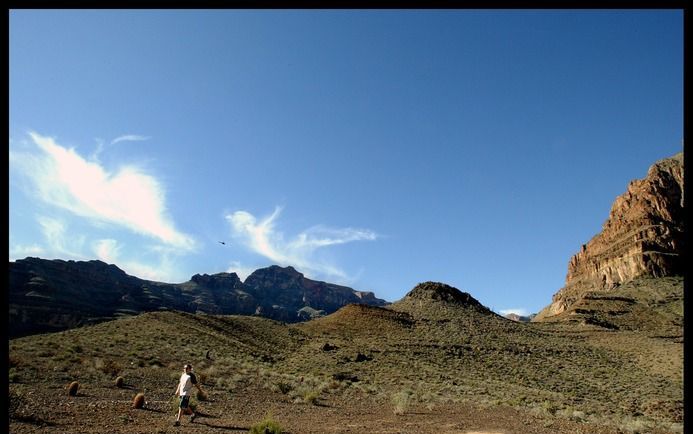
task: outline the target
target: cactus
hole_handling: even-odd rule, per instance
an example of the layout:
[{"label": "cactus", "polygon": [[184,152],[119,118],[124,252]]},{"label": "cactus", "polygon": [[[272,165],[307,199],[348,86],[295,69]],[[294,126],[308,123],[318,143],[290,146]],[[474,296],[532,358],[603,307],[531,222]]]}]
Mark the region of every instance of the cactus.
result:
[{"label": "cactus", "polygon": [[77,381],[73,381],[68,387],[68,394],[71,396],[76,396],[79,388],[79,384]]},{"label": "cactus", "polygon": [[143,407],[145,402],[145,398],[144,393],[139,393],[134,397],[133,402],[133,408],[138,409],[144,408]]}]

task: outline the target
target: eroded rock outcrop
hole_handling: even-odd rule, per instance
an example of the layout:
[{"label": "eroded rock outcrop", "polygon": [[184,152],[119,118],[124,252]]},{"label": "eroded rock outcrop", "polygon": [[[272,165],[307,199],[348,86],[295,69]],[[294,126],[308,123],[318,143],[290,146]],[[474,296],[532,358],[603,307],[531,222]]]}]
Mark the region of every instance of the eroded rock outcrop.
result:
[{"label": "eroded rock outcrop", "polygon": [[594,237],[570,259],[565,286],[554,295],[552,303],[538,314],[534,321],[540,321],[562,313],[589,291],[607,291],[640,277],[661,277],[683,274],[684,208],[683,152],[672,157],[662,160],[651,166],[645,179],[631,181],[625,193],[616,199],[601,232]]}]

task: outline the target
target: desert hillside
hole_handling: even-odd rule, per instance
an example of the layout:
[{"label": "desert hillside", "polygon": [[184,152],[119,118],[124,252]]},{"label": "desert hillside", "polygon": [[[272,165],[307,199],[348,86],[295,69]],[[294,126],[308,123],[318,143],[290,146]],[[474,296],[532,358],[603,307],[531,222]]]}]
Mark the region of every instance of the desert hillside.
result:
[{"label": "desert hillside", "polygon": [[[401,299],[389,304],[368,293],[308,279],[291,267],[260,269],[242,283],[235,274],[195,275],[189,282],[175,285],[143,281],[101,262],[18,260],[10,269],[10,324],[17,334],[35,334],[9,339],[10,433],[102,433],[247,432],[264,417],[273,418],[290,434],[359,433],[560,434],[683,433],[683,235],[682,156],[655,163],[644,180],[631,182],[627,193],[617,199],[603,229],[570,260],[566,285],[532,322],[511,321],[494,313],[468,293],[441,282],[420,282]],[[172,395],[183,363],[193,363],[206,393],[194,398],[201,417],[178,428],[172,425],[177,404]],[[131,408],[136,393],[146,396],[143,409]],[[69,396],[67,386],[77,382],[77,393]]]},{"label": "desert hillside", "polygon": [[[298,324],[286,324],[259,317],[210,315],[179,312],[153,312],[56,333],[25,337],[10,341],[11,432],[177,432],[173,420],[172,394],[183,362],[193,363],[208,395],[196,403],[205,416],[183,428],[192,432],[246,431],[269,412],[290,433],[393,432],[407,426],[408,432],[425,433],[443,432],[466,433],[475,430],[508,433],[581,433],[656,432],[681,432],[683,412],[682,343],[680,336],[652,336],[647,333],[568,323],[518,323],[495,315],[468,294],[442,283],[426,282],[413,289],[405,298],[387,307],[349,305],[325,317]],[[148,400],[144,410],[131,409],[131,401],[137,392],[144,392]],[[69,397],[65,386],[74,381],[80,382],[79,394]],[[113,384],[117,376],[123,376],[126,385],[120,389]]]}]

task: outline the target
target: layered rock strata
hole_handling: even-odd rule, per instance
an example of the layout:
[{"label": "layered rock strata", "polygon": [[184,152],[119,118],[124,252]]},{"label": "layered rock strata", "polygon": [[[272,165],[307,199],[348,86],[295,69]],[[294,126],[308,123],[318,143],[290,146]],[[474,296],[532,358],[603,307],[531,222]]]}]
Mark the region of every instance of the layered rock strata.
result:
[{"label": "layered rock strata", "polygon": [[113,319],[121,316],[159,310],[175,310],[194,313],[258,315],[285,322],[298,322],[334,312],[343,306],[352,303],[382,306],[388,303],[369,292],[357,291],[352,288],[309,279],[291,267],[272,266],[257,270],[242,282],[236,273],[196,274],[188,282],[173,284],[144,280],[127,274],[116,266],[97,261],[70,261],[27,258],[9,263],[9,333],[11,337],[56,331]]},{"label": "layered rock strata", "polygon": [[534,321],[540,321],[560,314],[590,291],[607,291],[640,277],[661,277],[683,274],[684,228],[684,171],[683,152],[672,157],[662,160],[651,166],[645,179],[631,181],[625,193],[616,199],[601,232],[595,236],[570,259],[565,286],[554,295],[552,303],[538,314]]}]

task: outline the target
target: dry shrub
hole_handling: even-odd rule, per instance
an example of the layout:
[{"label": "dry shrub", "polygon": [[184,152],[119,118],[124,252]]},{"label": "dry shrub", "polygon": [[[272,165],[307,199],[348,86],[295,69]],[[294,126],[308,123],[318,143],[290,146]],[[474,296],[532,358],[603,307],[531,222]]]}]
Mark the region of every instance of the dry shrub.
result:
[{"label": "dry shrub", "polygon": [[124,379],[122,376],[118,376],[115,380],[114,384],[115,384],[116,387],[121,388],[124,386]]},{"label": "dry shrub", "polygon": [[210,366],[205,369],[201,370],[196,373],[198,379],[201,384],[212,384],[211,382],[213,377],[217,374],[217,368],[213,366]]},{"label": "dry shrub", "polygon": [[252,434],[281,434],[284,432],[283,428],[280,423],[273,419],[272,414],[268,413],[263,420],[255,424],[250,428],[249,433]]},{"label": "dry shrub", "polygon": [[143,408],[145,401],[145,397],[144,393],[139,393],[134,397],[133,402],[133,408],[138,409],[139,409]]},{"label": "dry shrub", "polygon": [[304,402],[310,404],[315,405],[318,403],[318,399],[321,393],[320,390],[305,390],[302,395]]},{"label": "dry shrub", "polygon": [[20,413],[20,410],[25,404],[23,396],[12,390],[10,390],[8,395],[8,399],[9,415],[12,420]]},{"label": "dry shrub", "polygon": [[70,383],[68,387],[68,394],[71,396],[76,396],[80,385],[79,384],[77,381],[74,381]]},{"label": "dry shrub", "polygon": [[102,360],[98,358],[95,364],[96,368],[105,374],[113,376],[117,376],[122,372],[124,368],[122,364],[114,360],[110,359]]},{"label": "dry shrub", "polygon": [[404,390],[397,393],[392,396],[393,410],[396,415],[402,415],[406,413],[409,408],[410,404],[411,396],[411,392],[407,390]]},{"label": "dry shrub", "polygon": [[198,389],[196,395],[197,399],[200,401],[207,401],[208,397],[207,393],[205,391]]},{"label": "dry shrub", "polygon": [[281,381],[276,382],[271,386],[271,390],[275,392],[281,392],[282,394],[286,394],[292,391],[294,387],[291,383],[284,381],[279,380]]},{"label": "dry shrub", "polygon": [[9,355],[9,368],[13,368],[18,367],[25,364],[22,358],[19,357],[15,355]]}]

